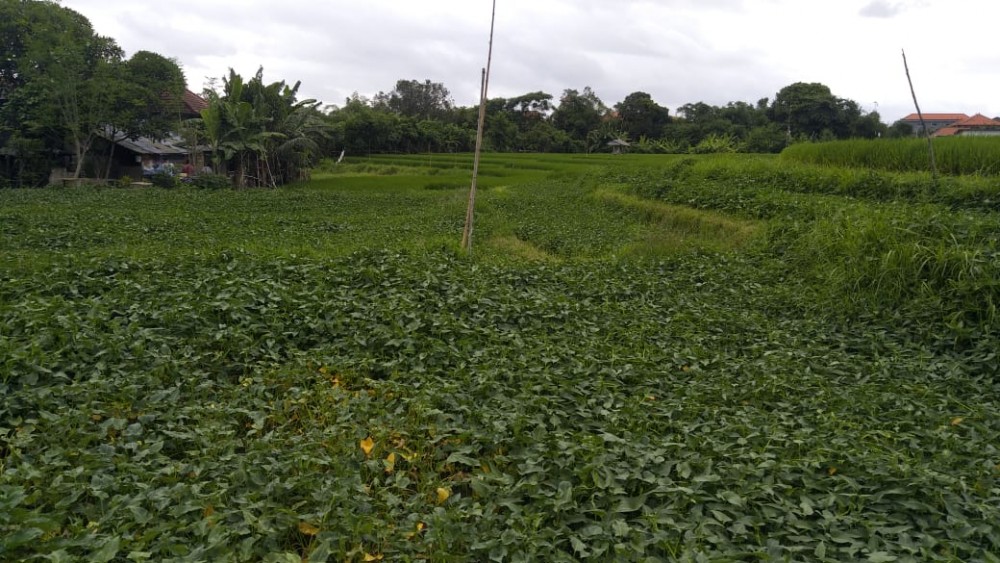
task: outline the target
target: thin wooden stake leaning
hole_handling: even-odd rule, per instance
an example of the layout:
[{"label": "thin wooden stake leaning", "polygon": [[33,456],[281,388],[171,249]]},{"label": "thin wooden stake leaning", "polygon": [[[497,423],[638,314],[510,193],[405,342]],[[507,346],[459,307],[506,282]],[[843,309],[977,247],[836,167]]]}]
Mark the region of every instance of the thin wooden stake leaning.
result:
[{"label": "thin wooden stake leaning", "polygon": [[472,247],[472,237],[473,233],[475,200],[477,188],[478,171],[480,162],[481,149],[485,119],[486,99],[486,69],[482,69],[480,104],[473,172],[462,241],[461,245],[464,250],[471,253]]},{"label": "thin wooden stake leaning", "polygon": [[467,210],[465,226],[463,231],[462,248],[471,254],[474,220],[474,214],[476,190],[485,122],[489,77],[492,58],[492,53],[495,23],[496,0],[493,1],[487,65],[482,72],[480,106],[475,152],[473,173]]},{"label": "thin wooden stake leaning", "polygon": [[911,92],[921,126],[923,132],[928,142],[929,155],[931,166],[934,188],[937,189],[938,179],[938,173],[936,163],[936,159],[932,140],[929,132],[927,128],[916,96],[907,61],[904,49],[902,55],[905,69]]}]

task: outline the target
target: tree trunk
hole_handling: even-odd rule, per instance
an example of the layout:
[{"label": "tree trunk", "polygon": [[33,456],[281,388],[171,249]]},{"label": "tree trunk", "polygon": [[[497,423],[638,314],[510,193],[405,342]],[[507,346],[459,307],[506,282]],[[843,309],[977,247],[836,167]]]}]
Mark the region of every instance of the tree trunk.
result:
[{"label": "tree trunk", "polygon": [[109,152],[108,160],[103,177],[104,180],[109,180],[110,172],[112,167],[115,150],[117,143],[115,140],[116,136],[112,135],[110,151]]},{"label": "tree trunk", "polygon": [[77,179],[79,178],[83,167],[84,157],[86,151],[83,149],[82,144],[79,140],[75,140],[74,143],[75,154],[77,160],[75,169],[72,178]]},{"label": "tree trunk", "polygon": [[245,163],[244,162],[245,156],[242,152],[237,155],[237,166],[235,178],[236,187],[241,188],[245,187],[245,178],[244,180]]}]

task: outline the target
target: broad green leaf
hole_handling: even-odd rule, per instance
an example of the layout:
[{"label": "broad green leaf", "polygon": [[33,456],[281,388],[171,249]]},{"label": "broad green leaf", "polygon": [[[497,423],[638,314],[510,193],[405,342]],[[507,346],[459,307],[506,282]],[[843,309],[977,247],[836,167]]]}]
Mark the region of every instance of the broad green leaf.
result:
[{"label": "broad green leaf", "polygon": [[116,537],[104,543],[102,547],[89,556],[89,560],[98,563],[106,563],[114,559],[119,551],[120,539]]}]

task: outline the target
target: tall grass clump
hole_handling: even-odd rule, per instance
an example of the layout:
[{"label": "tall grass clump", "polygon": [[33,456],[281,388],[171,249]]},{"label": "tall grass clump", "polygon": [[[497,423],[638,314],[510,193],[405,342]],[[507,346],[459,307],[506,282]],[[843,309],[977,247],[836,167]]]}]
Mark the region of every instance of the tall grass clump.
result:
[{"label": "tall grass clump", "polygon": [[1000,250],[996,242],[1000,234],[1000,227],[994,219],[975,215],[943,216],[937,206],[914,206],[901,209],[855,205],[830,209],[829,215],[820,218],[788,244],[786,257],[821,288],[830,303],[838,303],[843,313],[904,313],[917,317],[938,316],[960,336],[978,328],[995,327],[998,321],[997,306],[1000,301]]},{"label": "tall grass clump", "polygon": [[[899,172],[929,171],[930,165],[926,143],[919,138],[906,139],[849,140],[815,143],[801,143],[789,146],[781,153],[780,158],[783,162],[870,169]],[[933,140],[938,168],[941,173],[956,176],[965,175],[1000,176],[1000,137],[946,137]]]},{"label": "tall grass clump", "polygon": [[[790,161],[782,157],[777,158],[740,155],[712,155],[710,156],[677,158],[642,167],[631,165],[613,170],[628,170],[624,174],[616,173],[626,182],[638,171],[649,170],[651,174],[667,183],[674,183],[691,187],[703,181],[725,183],[732,197],[735,189],[753,199],[763,190],[779,190],[785,192],[842,196],[876,202],[933,203],[943,204],[949,207],[985,211],[1000,211],[1000,185],[993,176],[950,176],[940,179],[935,189],[933,179],[928,172],[898,172],[868,168],[857,168]],[[643,180],[636,183],[645,197],[657,197],[665,184]]]},{"label": "tall grass clump", "polygon": [[906,174],[800,164],[786,165],[779,160],[711,157],[676,160],[659,167],[617,169],[605,175],[609,183],[624,184],[636,196],[767,221],[763,253],[788,265],[817,296],[816,302],[821,309],[850,318],[865,316],[893,317],[899,315],[923,321],[930,332],[969,343],[978,331],[1000,329],[996,308],[1000,300],[1000,218],[991,210],[997,191],[982,192],[984,179],[950,178],[936,194],[923,189],[930,175]]}]

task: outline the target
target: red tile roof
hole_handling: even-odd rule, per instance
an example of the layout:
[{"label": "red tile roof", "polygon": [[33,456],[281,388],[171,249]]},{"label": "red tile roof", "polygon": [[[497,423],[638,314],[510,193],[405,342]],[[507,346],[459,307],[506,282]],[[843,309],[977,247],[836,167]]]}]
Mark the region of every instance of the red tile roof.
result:
[{"label": "red tile roof", "polygon": [[1000,127],[1000,123],[996,120],[978,113],[973,116],[953,124],[954,127],[982,127],[986,126],[991,127]]},{"label": "red tile roof", "polygon": [[[926,121],[958,121],[970,118],[969,116],[963,113],[924,113],[922,118]],[[912,121],[919,122],[920,118],[918,114],[912,113],[903,118],[902,121]]]},{"label": "red tile roof", "polygon": [[161,98],[177,110],[184,117],[199,117],[201,110],[208,108],[208,104],[205,99],[189,90],[185,89],[181,97],[181,105],[178,107],[171,94],[167,92],[161,93]]},{"label": "red tile roof", "polygon": [[194,114],[200,114],[201,110],[208,109],[208,104],[205,99],[189,90],[185,89],[183,96],[183,101],[187,110]]},{"label": "red tile roof", "polygon": [[985,116],[977,113],[977,114],[938,130],[931,136],[938,137],[944,137],[958,135],[965,131],[986,130],[996,130],[1000,129],[1000,121]]}]

